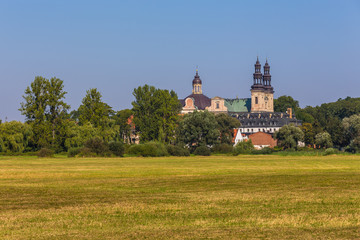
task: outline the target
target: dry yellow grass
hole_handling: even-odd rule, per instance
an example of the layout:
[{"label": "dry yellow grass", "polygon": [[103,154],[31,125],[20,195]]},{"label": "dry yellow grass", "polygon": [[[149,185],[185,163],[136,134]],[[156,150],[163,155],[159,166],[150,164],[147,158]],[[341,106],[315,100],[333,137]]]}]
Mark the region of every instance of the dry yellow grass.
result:
[{"label": "dry yellow grass", "polygon": [[358,156],[305,157],[301,156],[213,156],[209,157],[130,158],[48,159],[9,157],[0,157],[0,239],[6,239],[205,239],[360,239],[360,160]]}]

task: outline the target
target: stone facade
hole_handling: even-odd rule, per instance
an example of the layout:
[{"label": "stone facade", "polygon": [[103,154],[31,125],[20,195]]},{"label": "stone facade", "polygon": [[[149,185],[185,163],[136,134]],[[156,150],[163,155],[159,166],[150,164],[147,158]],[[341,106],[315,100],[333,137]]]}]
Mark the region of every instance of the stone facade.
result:
[{"label": "stone facade", "polygon": [[264,91],[265,90],[251,90],[251,112],[274,112],[273,99],[273,93]]},{"label": "stone facade", "polygon": [[217,113],[228,113],[228,110],[226,106],[225,105],[225,100],[223,98],[217,97],[215,97],[211,99],[211,105],[208,107],[206,107],[206,111],[207,110],[216,114]]}]

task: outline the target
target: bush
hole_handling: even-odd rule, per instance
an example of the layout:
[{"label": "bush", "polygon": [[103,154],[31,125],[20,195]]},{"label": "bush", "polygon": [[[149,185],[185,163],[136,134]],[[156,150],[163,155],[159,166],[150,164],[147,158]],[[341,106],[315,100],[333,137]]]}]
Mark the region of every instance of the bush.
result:
[{"label": "bush", "polygon": [[137,156],[150,157],[154,157],[165,156],[169,155],[166,148],[164,144],[156,142],[147,142],[149,143],[135,145],[131,145],[128,150],[127,154],[132,154]]},{"label": "bush", "polygon": [[217,144],[213,146],[211,150],[213,151],[211,152],[218,153],[226,154],[228,153],[232,153],[234,148],[233,147],[233,146],[228,144],[222,143],[221,144]]},{"label": "bush", "polygon": [[209,148],[205,146],[200,146],[196,148],[194,152],[194,155],[206,156],[210,156],[211,154],[211,152]]},{"label": "bush", "polygon": [[272,148],[266,147],[264,148],[263,148],[259,150],[255,150],[255,149],[250,152],[253,154],[272,154],[274,151]]},{"label": "bush", "polygon": [[167,145],[167,152],[172,156],[190,156],[190,153],[188,149],[177,145],[173,146],[175,145]]},{"label": "bush", "polygon": [[46,148],[42,148],[38,153],[37,156],[40,157],[53,157],[54,155],[54,151],[50,149]]},{"label": "bush", "polygon": [[125,151],[125,147],[123,143],[121,142],[110,142],[109,145],[109,149],[115,156],[119,156],[122,157]]},{"label": "bush", "polygon": [[82,148],[70,148],[68,151],[68,157],[74,157],[78,155],[80,153],[81,149]]},{"label": "bush", "polygon": [[324,156],[336,154],[337,152],[337,150],[333,148],[327,148],[324,152]]},{"label": "bush", "polygon": [[93,152],[90,148],[84,147],[82,148],[81,148],[79,153],[78,156],[81,157],[96,157],[97,155],[97,154]]},{"label": "bush", "polygon": [[[109,149],[107,145],[102,139],[98,137],[94,137],[85,142],[84,146],[89,149],[92,153],[94,153],[99,156],[107,156],[111,155],[109,151]],[[87,149],[86,151],[88,151]]]},{"label": "bush", "polygon": [[254,147],[251,140],[246,140],[248,141],[242,141],[236,144],[236,146],[234,148],[233,155],[246,154],[250,154],[254,148]]}]

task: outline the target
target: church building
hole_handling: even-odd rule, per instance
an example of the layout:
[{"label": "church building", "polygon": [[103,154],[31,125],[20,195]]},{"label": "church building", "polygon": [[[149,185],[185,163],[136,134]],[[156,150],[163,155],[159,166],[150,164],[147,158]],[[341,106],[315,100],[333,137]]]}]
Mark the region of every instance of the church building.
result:
[{"label": "church building", "polygon": [[233,99],[217,97],[210,98],[203,94],[202,87],[202,81],[196,69],[196,74],[192,82],[192,94],[183,99],[180,100],[183,106],[182,111],[183,114],[189,113],[198,110],[207,110],[216,114],[221,113],[226,113],[239,119],[241,123],[241,127],[238,130],[241,134],[250,135],[259,132],[263,132],[272,134],[284,125],[293,124],[297,126],[301,125],[301,121],[298,121],[290,108],[286,113],[274,112],[274,90],[271,84],[270,66],[267,60],[263,68],[264,70],[264,74],[261,73],[261,65],[258,58],[255,64],[255,71],[253,75],[253,84],[251,87],[251,98],[237,98]]}]

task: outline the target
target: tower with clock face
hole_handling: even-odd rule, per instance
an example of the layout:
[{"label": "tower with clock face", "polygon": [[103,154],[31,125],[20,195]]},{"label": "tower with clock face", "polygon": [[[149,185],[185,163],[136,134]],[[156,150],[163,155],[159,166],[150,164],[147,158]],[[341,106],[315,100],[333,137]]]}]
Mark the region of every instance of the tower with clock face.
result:
[{"label": "tower with clock face", "polygon": [[261,65],[258,58],[255,64],[255,72],[253,75],[253,84],[251,87],[251,112],[274,112],[273,99],[274,91],[272,85],[271,87],[271,82],[270,67],[267,60],[264,66],[264,74],[261,73]]}]

